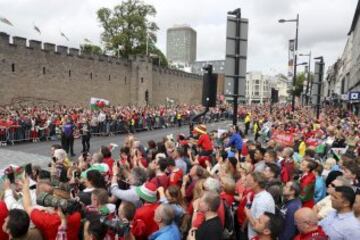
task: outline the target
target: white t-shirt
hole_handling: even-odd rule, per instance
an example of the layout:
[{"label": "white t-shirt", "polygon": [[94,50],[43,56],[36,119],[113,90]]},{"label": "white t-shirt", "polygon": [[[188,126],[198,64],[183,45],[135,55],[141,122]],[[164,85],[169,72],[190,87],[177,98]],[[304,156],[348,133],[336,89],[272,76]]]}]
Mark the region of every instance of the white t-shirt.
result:
[{"label": "white t-shirt", "polygon": [[[257,219],[258,218],[265,212],[275,213],[275,203],[273,198],[270,193],[264,190],[255,195],[252,203],[250,211],[252,216]],[[251,239],[257,235],[255,231],[253,229],[250,223],[248,225],[248,238]]]}]

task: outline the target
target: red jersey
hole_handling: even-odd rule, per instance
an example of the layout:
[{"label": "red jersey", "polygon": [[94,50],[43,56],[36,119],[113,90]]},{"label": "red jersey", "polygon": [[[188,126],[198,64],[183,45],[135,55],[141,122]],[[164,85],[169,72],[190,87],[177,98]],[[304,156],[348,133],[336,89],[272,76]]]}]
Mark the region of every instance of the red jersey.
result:
[{"label": "red jersey", "polygon": [[[8,215],[8,210],[6,205],[4,201],[0,201],[0,225],[2,226],[4,224],[5,220]],[[2,228],[0,228],[0,239],[8,239],[8,234],[4,232]]]},{"label": "red jersey", "polygon": [[172,185],[176,185],[181,186],[182,182],[183,173],[182,169],[176,168],[178,169],[174,169],[170,174],[169,177],[170,181],[169,179],[169,183],[170,187]]},{"label": "red jersey", "polygon": [[158,189],[161,185],[166,190],[169,185],[169,177],[165,174],[161,175],[158,175],[151,179],[150,182],[151,182],[157,186]]},{"label": "red jersey", "polygon": [[319,225],[318,228],[316,230],[306,233],[301,233],[297,235],[294,239],[295,240],[327,240],[329,239],[325,233]]},{"label": "red jersey", "polygon": [[[56,213],[49,213],[45,211],[42,211],[38,209],[33,209],[30,215],[31,220],[34,224],[41,232],[44,238],[48,240],[55,240],[57,236],[59,225],[60,227],[61,221],[59,215]],[[68,228],[66,232],[68,239],[75,239],[73,240],[79,239],[78,234],[80,230],[81,222],[81,214],[77,212],[67,216],[67,224]]]},{"label": "red jersey", "polygon": [[212,151],[213,149],[213,145],[210,138],[208,134],[202,134],[199,138],[198,142],[198,146],[202,148],[202,150],[207,151]]},{"label": "red jersey", "polygon": [[156,203],[152,204],[146,202],[143,206],[137,209],[134,217],[133,224],[131,231],[137,240],[145,240],[154,232],[158,230],[158,225],[155,223],[154,218],[155,210],[160,205]]},{"label": "red jersey", "polygon": [[285,159],[281,162],[281,172],[280,177],[281,175],[281,180],[283,183],[287,183],[288,181],[292,180],[293,176],[294,168],[295,170],[295,165],[293,160],[289,161]]},{"label": "red jersey", "polygon": [[251,201],[253,200],[254,196],[254,192],[250,189],[249,188],[244,190],[242,197],[239,202],[239,205],[237,209],[237,220],[239,224],[240,225],[241,225],[245,222],[246,218],[245,211],[245,207],[247,203],[247,195],[250,194],[250,197]]},{"label": "red jersey", "polygon": [[226,201],[226,202],[228,206],[232,206],[232,205],[235,200],[234,195],[226,193],[227,192],[221,192],[220,194],[220,198],[225,201]]},{"label": "red jersey", "polygon": [[111,176],[113,175],[112,172],[113,165],[115,161],[115,160],[110,157],[105,158],[103,159],[103,163],[107,164],[109,168],[109,175]]},{"label": "red jersey", "polygon": [[303,175],[300,180],[300,185],[301,191],[300,196],[299,196],[303,204],[303,207],[313,208],[314,204],[315,204],[314,199],[314,193],[316,177],[315,176],[312,172],[311,172]]}]

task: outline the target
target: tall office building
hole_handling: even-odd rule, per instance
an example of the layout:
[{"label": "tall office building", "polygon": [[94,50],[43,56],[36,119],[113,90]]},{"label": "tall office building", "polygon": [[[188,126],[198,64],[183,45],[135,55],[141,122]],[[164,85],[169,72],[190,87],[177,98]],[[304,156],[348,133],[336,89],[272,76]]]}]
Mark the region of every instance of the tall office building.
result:
[{"label": "tall office building", "polygon": [[181,26],[175,26],[167,30],[167,57],[171,65],[180,66],[185,67],[191,65],[196,59],[196,40],[197,38],[196,31],[189,26],[183,25]]}]

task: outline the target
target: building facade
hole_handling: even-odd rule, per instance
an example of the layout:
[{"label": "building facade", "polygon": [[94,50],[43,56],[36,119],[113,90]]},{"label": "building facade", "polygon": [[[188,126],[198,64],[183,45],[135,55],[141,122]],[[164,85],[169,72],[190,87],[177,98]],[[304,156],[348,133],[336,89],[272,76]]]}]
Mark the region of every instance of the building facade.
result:
[{"label": "building facade", "polygon": [[348,37],[351,38],[351,65],[349,73],[349,76],[348,91],[360,91],[360,47],[359,49],[360,43],[360,22],[359,24],[360,18],[360,0],[358,2],[358,3],[354,16],[351,27],[349,32]]},{"label": "building facade", "polygon": [[288,100],[289,100],[289,82],[288,77],[282,74],[277,74],[277,75],[273,77],[271,86],[278,90],[278,98],[279,102],[284,103]]},{"label": "building facade", "polygon": [[174,65],[180,68],[185,68],[190,65],[194,63],[196,59],[197,43],[197,35],[195,30],[189,26],[177,26],[167,29],[167,45],[166,54],[167,58],[171,65]]},{"label": "building facade", "polygon": [[165,104],[167,98],[173,99],[176,104],[186,103],[191,104],[201,103],[202,80],[201,76],[176,70],[154,66],[149,58],[141,56],[135,56],[128,59],[121,59],[104,55],[99,56],[80,54],[78,49],[70,48],[49,43],[44,43],[19,37],[14,37],[10,44],[10,36],[5,33],[0,33],[0,104],[4,105],[22,101],[22,99],[32,99],[33,103],[37,101],[70,105],[85,105],[89,104],[90,97],[97,97],[107,99],[114,105],[135,105],[142,106],[146,104],[144,92],[148,92],[149,104],[154,105]]},{"label": "building facade", "polygon": [[350,105],[347,106],[353,107],[354,112],[359,113],[360,111],[360,99],[351,100],[349,97],[351,93],[356,92],[360,92],[360,48],[357,46],[360,46],[360,25],[359,21],[360,11],[360,1],[358,1],[354,16],[343,52],[340,58],[328,68],[327,73],[326,79],[324,83],[324,87],[323,98],[331,102],[340,102],[345,103]]},{"label": "building facade", "polygon": [[258,103],[262,104],[263,103],[268,102],[271,97],[271,87],[273,87],[272,82],[271,82],[269,77],[264,75],[260,72],[248,72],[246,75],[246,88],[245,95],[246,103],[250,104],[254,103]]}]

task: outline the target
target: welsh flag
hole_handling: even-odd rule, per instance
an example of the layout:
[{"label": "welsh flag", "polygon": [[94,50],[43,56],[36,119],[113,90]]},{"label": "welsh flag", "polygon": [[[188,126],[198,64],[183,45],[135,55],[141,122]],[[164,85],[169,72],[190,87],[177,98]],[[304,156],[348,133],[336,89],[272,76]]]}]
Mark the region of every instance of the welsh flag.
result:
[{"label": "welsh flag", "polygon": [[99,98],[91,97],[90,102],[90,106],[92,110],[97,110],[101,109],[106,106],[109,106],[110,104],[110,102],[108,100]]}]

